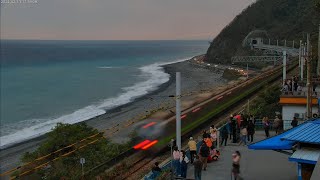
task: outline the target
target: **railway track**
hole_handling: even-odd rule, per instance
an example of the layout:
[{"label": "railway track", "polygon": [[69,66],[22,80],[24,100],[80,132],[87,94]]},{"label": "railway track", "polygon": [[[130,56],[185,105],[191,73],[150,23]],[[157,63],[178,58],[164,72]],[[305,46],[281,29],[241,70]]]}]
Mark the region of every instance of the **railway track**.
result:
[{"label": "railway track", "polygon": [[[140,179],[143,177],[138,175],[142,174],[144,175],[150,172],[154,162],[159,161],[157,162],[162,162],[164,158],[165,159],[170,158],[170,153],[166,152],[163,152],[163,153],[154,158],[153,161],[148,158],[147,163],[143,163],[142,167],[141,164],[136,164],[137,167],[132,167],[132,168],[134,172],[130,174],[130,178],[126,178],[129,179]],[[241,100],[235,105],[230,106],[211,118],[207,121],[210,124],[216,124],[224,122],[229,116],[229,114],[233,114],[233,113],[242,111],[245,107],[240,103],[244,101],[242,100]],[[184,142],[183,147],[186,147],[187,139],[188,135],[193,134],[195,138],[196,136],[194,135],[201,136],[202,130],[207,130],[208,126],[208,123],[204,126],[202,125],[196,128],[195,128],[191,131],[184,134],[182,138],[183,142]],[[259,91],[255,91],[245,97],[248,99],[252,100],[258,96]],[[228,91],[221,94],[215,96],[213,99],[216,99],[220,97],[225,94],[229,95],[232,90],[236,88],[236,87]],[[279,76],[271,81],[272,85],[273,84],[279,83],[276,81],[280,79]],[[289,68],[288,72],[292,71],[296,65],[294,65],[290,68]],[[195,106],[197,107],[190,108],[193,109],[199,107],[199,105]],[[239,86],[244,87],[243,85],[239,85]],[[207,102],[202,102],[205,103]]]}]

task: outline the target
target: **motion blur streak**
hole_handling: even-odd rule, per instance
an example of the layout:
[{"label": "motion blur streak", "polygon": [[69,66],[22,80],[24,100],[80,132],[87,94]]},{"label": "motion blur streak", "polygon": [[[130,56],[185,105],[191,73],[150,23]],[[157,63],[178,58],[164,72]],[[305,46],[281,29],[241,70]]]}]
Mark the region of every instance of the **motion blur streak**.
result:
[{"label": "motion blur streak", "polygon": [[182,115],[181,118],[182,119],[187,117],[186,113],[185,115]]},{"label": "motion blur streak", "polygon": [[158,141],[159,140],[155,140],[150,143],[141,148],[141,149],[145,150],[156,144]]},{"label": "motion blur streak", "polygon": [[156,122],[153,122],[149,123],[143,126],[143,128],[147,128],[155,124],[156,124]]},{"label": "motion blur streak", "polygon": [[202,108],[199,107],[193,110],[192,111],[193,113],[198,111]]},{"label": "motion blur streak", "polygon": [[150,140],[146,140],[138,144],[133,147],[134,149],[138,149],[146,145],[151,142]]},{"label": "motion blur streak", "polygon": [[219,100],[223,98],[223,96],[221,96],[216,99]]}]

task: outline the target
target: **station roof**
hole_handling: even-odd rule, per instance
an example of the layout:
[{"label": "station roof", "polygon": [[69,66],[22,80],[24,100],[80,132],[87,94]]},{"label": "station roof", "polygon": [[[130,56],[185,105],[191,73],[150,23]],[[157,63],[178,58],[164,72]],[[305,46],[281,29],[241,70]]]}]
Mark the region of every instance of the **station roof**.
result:
[{"label": "station roof", "polygon": [[[296,96],[292,95],[284,95],[280,97],[280,99],[279,103],[283,105],[306,105],[307,103],[307,98],[305,97]],[[313,105],[317,105],[318,103],[318,99],[316,98],[312,98],[312,103]]]},{"label": "station roof", "polygon": [[301,148],[303,149],[299,149],[294,152],[290,158],[289,156],[289,161],[291,161],[301,163],[313,164],[317,164],[317,162],[320,156],[320,149],[308,148]]},{"label": "station roof", "polygon": [[313,144],[320,144],[320,119],[316,119],[314,120],[310,120],[296,127],[282,133],[278,135],[255,143],[248,146],[249,149],[260,150],[291,150],[293,145],[298,142]]},{"label": "station roof", "polygon": [[295,128],[291,132],[286,134],[286,135],[281,137],[281,140],[285,140],[299,142],[311,144],[320,144],[320,119],[315,119],[317,120],[309,121],[308,121]]},{"label": "station roof", "polygon": [[265,139],[261,141],[255,143],[248,146],[249,149],[260,150],[291,150],[293,145],[295,144],[295,142],[286,140],[282,140],[281,138],[286,135],[290,133],[291,133],[292,130],[289,130],[279,135],[271,137],[272,138]]}]

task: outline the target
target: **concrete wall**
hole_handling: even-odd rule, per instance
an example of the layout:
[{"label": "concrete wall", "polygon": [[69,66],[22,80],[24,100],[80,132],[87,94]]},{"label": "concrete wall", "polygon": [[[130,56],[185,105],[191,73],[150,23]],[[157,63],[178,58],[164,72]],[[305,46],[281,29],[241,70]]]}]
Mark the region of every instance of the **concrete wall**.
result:
[{"label": "concrete wall", "polygon": [[[295,105],[297,106],[289,105],[286,105],[282,106],[282,114],[283,120],[292,120],[294,116],[295,113],[297,113],[299,114],[299,118],[305,118],[302,115],[306,113],[306,107],[304,106]],[[291,128],[291,127],[290,123],[284,123],[284,130]],[[313,107],[312,110],[313,113],[317,113],[318,112],[318,108],[317,107]]]}]

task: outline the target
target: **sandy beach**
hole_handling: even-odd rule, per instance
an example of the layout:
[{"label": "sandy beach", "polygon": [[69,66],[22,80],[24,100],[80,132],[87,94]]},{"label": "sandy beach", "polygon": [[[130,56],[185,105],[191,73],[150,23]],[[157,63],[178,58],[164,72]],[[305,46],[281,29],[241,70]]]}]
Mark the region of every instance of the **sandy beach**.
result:
[{"label": "sandy beach", "polygon": [[[106,130],[106,136],[119,143],[124,142],[129,139],[130,129],[134,124],[142,119],[149,118],[165,119],[167,117],[174,115],[175,99],[168,96],[175,95],[175,72],[181,72],[182,92],[182,109],[184,109],[202,101],[234,85],[235,82],[229,82],[225,79],[222,78],[224,66],[217,68],[205,65],[198,65],[193,58],[193,59],[163,66],[166,73],[170,74],[170,80],[162,85],[156,90],[146,95],[136,99],[132,102],[107,111],[107,113],[86,121],[87,124],[101,131]],[[18,144],[0,151],[0,165],[1,163],[0,173],[19,165],[20,157],[23,153],[34,150],[35,148],[44,138],[45,136]]]}]

